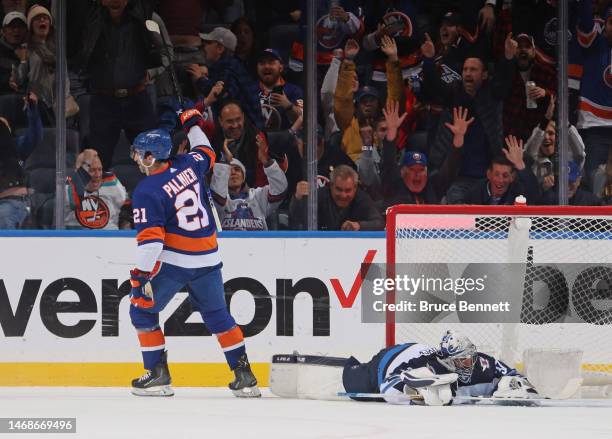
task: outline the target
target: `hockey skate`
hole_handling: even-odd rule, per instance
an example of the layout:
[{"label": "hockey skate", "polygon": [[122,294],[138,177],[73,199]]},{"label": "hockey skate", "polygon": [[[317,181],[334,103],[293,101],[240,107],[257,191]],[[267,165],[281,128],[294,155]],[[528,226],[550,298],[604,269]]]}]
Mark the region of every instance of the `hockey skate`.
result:
[{"label": "hockey skate", "polygon": [[164,352],[158,364],[152,370],[148,370],[142,377],[132,380],[132,394],[139,396],[173,396],[174,392],[171,386],[171,379],[167,363],[167,352]]},{"label": "hockey skate", "polygon": [[251,370],[246,353],[240,357],[237,367],[233,370],[235,374],[235,380],[230,383],[229,386],[233,393],[237,397],[260,397],[261,395],[260,391],[257,386],[257,380]]}]

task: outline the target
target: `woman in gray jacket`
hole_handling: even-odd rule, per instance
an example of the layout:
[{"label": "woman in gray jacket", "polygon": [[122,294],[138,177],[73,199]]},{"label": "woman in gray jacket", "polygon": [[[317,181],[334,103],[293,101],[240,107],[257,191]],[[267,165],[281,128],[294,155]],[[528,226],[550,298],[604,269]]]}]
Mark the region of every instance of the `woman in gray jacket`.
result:
[{"label": "woman in gray jacket", "polygon": [[[39,106],[43,123],[47,126],[55,126],[55,120],[54,110],[56,99],[55,95],[56,63],[56,49],[53,22],[51,14],[44,6],[34,5],[29,11],[27,17],[27,23],[30,33],[27,50],[23,52],[23,56],[18,67],[15,71],[15,83],[20,87],[33,92],[40,98]],[[69,81],[66,77],[66,98],[69,94]],[[67,111],[77,111],[73,110],[67,108]]]},{"label": "woman in gray jacket", "polygon": [[[555,102],[554,97],[551,97],[550,102],[544,117],[540,124],[534,128],[532,134],[525,144],[525,152],[533,161],[532,170],[537,179],[544,192],[554,186],[556,170],[555,167],[556,162],[555,158],[556,148],[556,124],[553,118]],[[569,161],[573,161],[577,164],[580,171],[582,171],[585,161],[585,146],[581,137],[577,130],[574,126],[570,125],[569,129],[568,138],[570,153]]]}]

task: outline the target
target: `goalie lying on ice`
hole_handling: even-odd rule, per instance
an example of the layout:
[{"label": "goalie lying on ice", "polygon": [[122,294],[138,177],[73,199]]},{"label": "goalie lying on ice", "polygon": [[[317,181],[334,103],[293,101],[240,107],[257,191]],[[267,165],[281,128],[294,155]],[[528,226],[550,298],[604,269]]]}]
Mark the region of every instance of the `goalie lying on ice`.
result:
[{"label": "goalie lying on ice", "polygon": [[405,343],[383,349],[368,362],[361,363],[353,357],[345,358],[299,355],[275,355],[270,373],[270,390],[280,397],[339,400],[338,393],[380,394],[379,398],[351,397],[359,401],[380,400],[381,396],[387,403],[402,404],[449,405],[455,396],[473,396],[501,398],[537,398],[538,394],[530,383],[514,369],[486,354],[477,351],[475,346],[468,338],[449,330],[443,337],[439,347],[435,348],[417,343]]}]

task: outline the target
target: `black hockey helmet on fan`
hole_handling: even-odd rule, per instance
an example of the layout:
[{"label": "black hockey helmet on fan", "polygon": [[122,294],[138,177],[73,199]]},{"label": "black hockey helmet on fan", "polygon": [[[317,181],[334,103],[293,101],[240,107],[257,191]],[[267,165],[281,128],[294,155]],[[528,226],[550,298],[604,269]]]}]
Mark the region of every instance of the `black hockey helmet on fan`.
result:
[{"label": "black hockey helmet on fan", "polygon": [[450,371],[459,374],[459,380],[465,383],[469,382],[477,359],[477,351],[475,346],[468,337],[452,330],[448,330],[441,340],[440,347],[437,357],[438,362],[447,368]]}]

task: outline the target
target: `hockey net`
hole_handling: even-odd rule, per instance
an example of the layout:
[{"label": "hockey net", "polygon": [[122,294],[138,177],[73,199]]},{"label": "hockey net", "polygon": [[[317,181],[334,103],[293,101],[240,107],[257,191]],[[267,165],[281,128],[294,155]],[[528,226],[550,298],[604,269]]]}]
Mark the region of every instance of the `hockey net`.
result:
[{"label": "hockey net", "polygon": [[[387,213],[387,277],[395,277],[397,264],[409,264],[414,273],[422,263],[422,272],[426,275],[432,264],[522,263],[525,267],[524,276],[517,276],[514,287],[519,286],[510,299],[521,304],[519,323],[461,323],[457,313],[448,312],[427,323],[399,323],[402,319],[393,312],[387,312],[386,339],[387,346],[402,342],[415,341],[437,346],[447,329],[459,330],[470,338],[480,350],[495,355],[510,365],[521,368],[525,351],[532,349],[582,352],[582,370],[586,385],[612,384],[612,269],[612,208],[513,206],[417,206],[401,205],[390,208]],[[579,264],[580,272],[564,276],[553,269],[560,264]],[[387,303],[397,303],[395,290],[387,293]],[[507,285],[499,288],[512,288]]]}]

